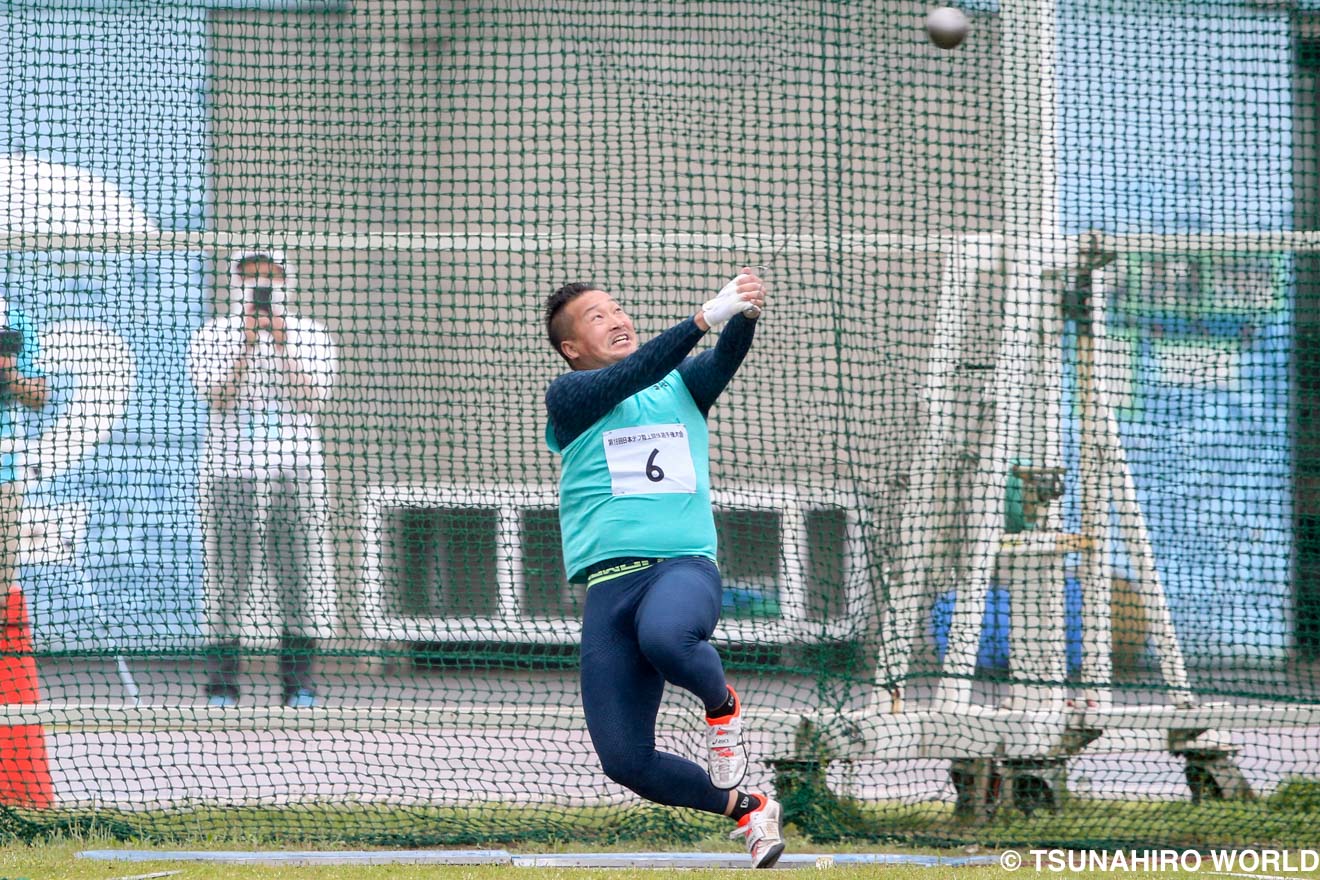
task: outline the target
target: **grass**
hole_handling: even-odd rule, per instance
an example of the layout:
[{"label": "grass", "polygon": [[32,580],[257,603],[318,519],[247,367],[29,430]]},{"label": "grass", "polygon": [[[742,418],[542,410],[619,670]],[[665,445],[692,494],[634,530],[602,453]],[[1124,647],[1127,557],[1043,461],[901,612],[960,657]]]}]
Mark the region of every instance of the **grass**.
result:
[{"label": "grass", "polygon": [[[485,806],[439,808],[340,804],[271,808],[204,808],[173,812],[33,811],[0,808],[0,834],[10,843],[0,848],[0,880],[118,880],[169,871],[177,880],[262,880],[295,877],[299,880],[422,880],[503,880],[507,878],[653,878],[674,875],[720,878],[742,872],[708,869],[528,869],[505,866],[388,865],[384,866],[272,866],[185,862],[104,862],[76,858],[84,849],[296,850],[451,848],[506,849],[515,853],[695,851],[741,853],[741,844],[727,839],[728,822],[718,817],[652,806],[578,808]],[[1296,851],[1315,848],[1320,838],[1320,794],[1314,781],[1298,780],[1264,800],[1248,802],[1118,802],[1069,799],[1058,813],[1039,811],[1029,817],[1004,805],[992,821],[978,826],[958,821],[946,803],[878,804],[823,798],[808,805],[809,787],[801,789],[795,819],[785,830],[790,853],[890,852],[958,856],[1056,847],[1137,850],[1155,848],[1213,850],[1237,847]],[[940,867],[871,865],[834,867],[827,873],[830,878],[1005,878],[1009,873],[997,866]],[[1112,874],[1072,874],[1097,880]],[[1320,879],[1320,873],[1290,875]],[[1037,874],[1028,866],[1018,876]]]},{"label": "grass", "polygon": [[[739,851],[739,842],[726,840],[729,822],[721,817],[655,806],[591,807],[484,805],[465,807],[307,804],[287,807],[200,808],[170,811],[97,811],[0,809],[0,841],[34,841],[87,836],[152,845],[309,848],[528,847],[550,852],[591,848]],[[1004,805],[989,823],[974,824],[958,820],[947,803],[865,803],[821,797],[808,801],[806,791],[783,793],[787,829],[803,843],[844,851],[886,846],[947,848],[975,845],[987,848],[1058,846],[1093,848],[1177,847],[1206,849],[1228,846],[1306,849],[1320,843],[1320,801],[1310,787],[1284,787],[1273,797],[1259,801],[1135,802],[1068,799],[1058,813],[1040,810],[1029,816]]]}]

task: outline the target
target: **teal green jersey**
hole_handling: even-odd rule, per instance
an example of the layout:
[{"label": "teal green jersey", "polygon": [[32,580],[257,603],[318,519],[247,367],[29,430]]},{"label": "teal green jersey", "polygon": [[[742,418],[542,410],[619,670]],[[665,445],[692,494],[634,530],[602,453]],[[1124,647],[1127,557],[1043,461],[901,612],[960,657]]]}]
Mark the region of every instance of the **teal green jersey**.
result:
[{"label": "teal green jersey", "polygon": [[572,581],[584,581],[587,567],[618,557],[654,557],[699,556],[716,559],[716,535],[710,499],[709,442],[706,421],[677,369],[672,371],[657,383],[625,399],[561,449],[552,430],[547,426],[547,445],[564,459],[560,484],[560,523],[565,567]]}]

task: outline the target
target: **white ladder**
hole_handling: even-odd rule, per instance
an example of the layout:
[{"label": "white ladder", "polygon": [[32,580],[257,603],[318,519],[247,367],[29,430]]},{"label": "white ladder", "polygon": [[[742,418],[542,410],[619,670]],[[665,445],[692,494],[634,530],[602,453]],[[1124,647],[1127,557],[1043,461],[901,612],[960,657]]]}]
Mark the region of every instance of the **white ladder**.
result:
[{"label": "white ladder", "polygon": [[[1000,708],[1052,712],[1067,709],[1064,580],[1065,556],[1080,551],[1083,604],[1083,678],[1091,686],[1082,694],[1086,708],[1108,707],[1110,677],[1111,503],[1118,516],[1118,532],[1130,558],[1170,699],[1180,707],[1194,704],[1133,478],[1123,450],[1109,384],[1114,374],[1105,340],[1104,286],[1090,281],[1099,260],[1082,266],[1086,311],[1072,310],[1078,329],[1076,377],[1081,440],[1080,461],[1081,534],[1054,529],[1047,511],[1036,529],[1008,535],[1004,526],[1005,485],[1017,459],[1045,462],[1045,466],[1017,468],[1027,495],[1035,481],[1061,472],[1063,297],[1049,303],[1047,255],[1023,246],[1001,248],[991,236],[972,236],[946,255],[925,386],[929,415],[913,460],[907,496],[901,508],[896,578],[878,660],[873,703],[888,692],[891,712],[902,712],[914,640],[924,634],[923,613],[933,592],[957,589],[935,708],[953,711],[972,704],[972,683],[987,596],[994,581],[1011,593],[1010,691]],[[1002,267],[1008,272],[1002,337],[992,365],[968,361],[972,331],[965,318],[980,275]],[[975,403],[957,390],[960,378],[989,367],[989,428],[976,431]],[[961,493],[954,490],[960,462],[972,464],[972,476]],[[1022,431],[1029,406],[1037,408],[1039,432]],[[966,520],[966,541],[960,541],[959,519]]]}]

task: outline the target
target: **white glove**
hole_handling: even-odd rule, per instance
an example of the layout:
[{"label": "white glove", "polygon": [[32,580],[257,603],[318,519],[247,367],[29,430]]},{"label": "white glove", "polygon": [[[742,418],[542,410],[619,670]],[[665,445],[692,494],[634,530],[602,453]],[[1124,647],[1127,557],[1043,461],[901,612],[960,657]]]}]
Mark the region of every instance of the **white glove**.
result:
[{"label": "white glove", "polygon": [[725,322],[737,314],[748,312],[757,309],[752,302],[742,299],[737,289],[738,282],[747,275],[739,275],[726,284],[715,297],[707,301],[702,307],[702,312],[707,324],[713,328]]}]

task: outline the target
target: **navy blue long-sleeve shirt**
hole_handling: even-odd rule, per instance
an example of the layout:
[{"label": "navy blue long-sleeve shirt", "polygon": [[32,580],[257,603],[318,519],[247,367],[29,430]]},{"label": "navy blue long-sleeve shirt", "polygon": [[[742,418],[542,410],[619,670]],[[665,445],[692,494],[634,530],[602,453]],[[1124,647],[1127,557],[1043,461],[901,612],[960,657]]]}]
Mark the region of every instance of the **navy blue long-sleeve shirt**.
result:
[{"label": "navy blue long-sleeve shirt", "polygon": [[713,348],[694,357],[687,357],[704,333],[691,318],[677,324],[638,348],[633,354],[607,367],[594,370],[574,371],[557,377],[547,389],[545,400],[551,428],[562,450],[593,424],[630,396],[658,382],[676,368],[702,414],[706,415],[738,369],[751,346],[756,322],[739,315],[730,320]]}]

